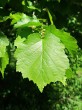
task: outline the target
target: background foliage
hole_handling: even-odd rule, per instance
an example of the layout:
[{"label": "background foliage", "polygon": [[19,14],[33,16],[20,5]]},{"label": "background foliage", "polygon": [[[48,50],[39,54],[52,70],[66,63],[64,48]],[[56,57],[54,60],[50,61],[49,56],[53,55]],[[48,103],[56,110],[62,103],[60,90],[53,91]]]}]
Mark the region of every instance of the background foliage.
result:
[{"label": "background foliage", "polygon": [[[82,42],[81,44],[82,38],[82,1],[80,0],[33,0],[35,1],[29,0],[30,1],[24,0],[0,0],[0,52],[1,50],[0,57],[0,70],[2,74],[0,74],[0,110],[28,110],[26,109],[33,110],[81,110],[82,108],[82,104],[81,106],[82,100],[82,49]],[[16,49],[14,45],[14,42],[18,34],[19,35],[23,38],[33,32],[37,32],[42,30],[38,27],[42,25],[43,24],[47,25],[54,24],[55,24],[56,28],[60,30],[60,29],[70,33],[77,41],[79,48],[77,52],[73,52],[73,54],[69,54],[67,50],[65,50],[66,54],[67,54],[70,61],[70,67],[71,67],[67,72],[67,77],[68,77],[66,86],[59,82],[53,83],[51,83],[45,87],[42,93],[41,94],[37,87],[33,82],[28,80],[27,78],[23,79],[22,76],[21,72],[16,72],[16,68],[15,67],[16,61],[14,57],[14,53]],[[68,39],[68,44],[70,44],[70,46],[74,46],[70,43],[72,41]],[[28,30],[25,28],[26,24],[27,22]],[[29,18],[29,22],[25,19]],[[7,45],[7,50],[5,51],[6,47]],[[9,52],[7,56],[6,52]],[[59,30],[60,34],[62,33]],[[4,70],[5,68],[5,72],[4,74]],[[8,57],[9,54],[9,60]]]}]

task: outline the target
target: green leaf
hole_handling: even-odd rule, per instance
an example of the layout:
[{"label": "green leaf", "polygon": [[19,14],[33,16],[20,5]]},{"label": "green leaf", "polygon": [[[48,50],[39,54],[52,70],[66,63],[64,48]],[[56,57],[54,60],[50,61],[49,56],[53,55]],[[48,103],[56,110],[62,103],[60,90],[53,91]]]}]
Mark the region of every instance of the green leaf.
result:
[{"label": "green leaf", "polygon": [[17,31],[17,35],[21,36],[22,37],[26,37],[30,34],[32,33],[32,28],[24,27],[22,28],[18,28]]},{"label": "green leaf", "polygon": [[46,9],[47,12],[50,20],[52,26],[54,24],[53,21],[51,13],[50,13],[49,9]]},{"label": "green leaf", "polygon": [[9,59],[8,54],[6,48],[9,44],[9,42],[6,36],[2,33],[0,33],[0,70],[2,74],[3,77],[4,75],[4,71],[6,67],[6,66],[9,62]]},{"label": "green leaf", "polygon": [[76,71],[76,73],[80,76],[82,76],[82,67],[78,67]]},{"label": "green leaf", "polygon": [[60,0],[56,0],[60,3],[62,1]]},{"label": "green leaf", "polygon": [[11,12],[10,17],[10,19],[12,19],[11,25],[12,23],[12,25],[16,23],[20,20],[21,20],[21,16],[23,16],[23,13],[18,13],[12,14]]},{"label": "green leaf", "polygon": [[42,25],[36,17],[36,16],[31,17],[26,15],[27,14],[21,13],[16,13],[14,14],[10,14],[10,17],[12,20],[11,24],[14,24],[14,27],[17,28],[28,26],[29,27],[34,27],[41,26]]},{"label": "green leaf", "polygon": [[74,77],[75,75],[70,67],[69,69],[67,69],[66,73],[66,77],[69,79]]},{"label": "green leaf", "polygon": [[56,36],[59,37],[62,42],[68,50],[71,55],[72,53],[72,55],[76,52],[77,52],[78,47],[77,42],[74,37],[71,36],[70,33],[65,32],[62,30],[55,29],[57,28],[53,25],[51,25],[46,28],[46,29]]},{"label": "green leaf", "polygon": [[26,1],[28,2],[28,6],[27,7],[32,10],[38,10],[40,12],[42,11],[40,9],[35,7],[34,5],[33,7],[33,3],[30,1]]},{"label": "green leaf", "polygon": [[64,48],[65,48],[63,44],[61,43],[59,38],[56,37],[56,36],[49,32],[44,32],[46,33],[42,36],[38,33],[34,33],[29,35],[27,39],[22,39],[19,35],[18,37],[15,41],[15,44],[13,45],[17,46],[17,48],[15,52],[15,57],[17,60],[16,67],[16,71],[18,71],[22,73],[23,78],[29,78],[29,80],[31,80],[35,83],[36,83],[40,91],[42,92],[44,87],[45,86],[51,82],[61,81],[64,85],[65,83],[65,78],[66,80],[65,73],[67,68],[69,68],[69,62],[67,56],[65,55]]},{"label": "green leaf", "polygon": [[2,17],[4,16],[0,16],[0,22],[3,22],[5,21],[10,17],[6,16]]},{"label": "green leaf", "polygon": [[9,62],[9,60],[8,53],[6,51],[4,55],[1,59],[1,71],[3,78],[4,76],[4,71],[6,67]]}]

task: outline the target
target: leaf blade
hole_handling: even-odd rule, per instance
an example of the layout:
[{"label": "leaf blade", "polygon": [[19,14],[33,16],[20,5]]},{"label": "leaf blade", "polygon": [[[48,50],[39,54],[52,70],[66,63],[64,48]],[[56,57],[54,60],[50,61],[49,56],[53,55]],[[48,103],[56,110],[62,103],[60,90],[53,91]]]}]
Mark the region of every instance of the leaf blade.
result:
[{"label": "leaf blade", "polygon": [[[16,45],[18,47],[15,53],[15,58],[17,58],[16,69],[16,70],[21,72],[23,77],[26,78],[26,77],[33,81],[35,83],[36,83],[40,91],[42,92],[44,87],[51,82],[61,81],[61,82],[65,84],[65,72],[66,70],[69,66],[69,62],[66,55],[65,54],[64,50],[64,46],[61,42],[60,44],[60,39],[55,36],[52,34],[48,32],[46,32],[44,36],[44,39],[41,39],[41,35],[39,33],[35,33],[28,36],[28,40],[27,38],[26,41],[22,42],[22,46]],[[20,39],[19,43],[21,41]],[[61,53],[61,57],[60,55]]]},{"label": "leaf blade", "polygon": [[71,34],[63,31],[64,30],[55,29],[57,28],[53,25],[51,25],[46,28],[46,29],[59,38],[60,38],[61,41],[65,46],[68,50],[71,55],[72,55],[77,52],[78,48],[77,41],[76,42],[75,38],[74,38],[70,35]]},{"label": "leaf blade", "polygon": [[9,44],[9,42],[7,38],[4,34],[0,32],[0,70],[2,74],[3,78],[4,76],[4,71],[8,63],[9,63],[9,59],[8,54],[6,48]]}]

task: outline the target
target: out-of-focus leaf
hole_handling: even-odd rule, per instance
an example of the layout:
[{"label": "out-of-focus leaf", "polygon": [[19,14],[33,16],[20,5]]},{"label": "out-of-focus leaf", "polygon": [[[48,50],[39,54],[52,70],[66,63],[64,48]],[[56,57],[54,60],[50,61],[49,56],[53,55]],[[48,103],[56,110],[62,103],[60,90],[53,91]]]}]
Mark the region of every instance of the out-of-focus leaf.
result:
[{"label": "out-of-focus leaf", "polygon": [[2,17],[4,16],[0,16],[0,22],[3,22],[5,21],[10,17],[6,16]]},{"label": "out-of-focus leaf", "polygon": [[66,77],[69,79],[74,77],[75,76],[72,70],[70,69],[72,68],[70,68],[66,70]]},{"label": "out-of-focus leaf", "polygon": [[82,76],[82,67],[81,67],[77,68],[77,69],[76,73],[80,76]]},{"label": "out-of-focus leaf", "polygon": [[7,38],[4,34],[0,32],[0,70],[2,74],[3,77],[4,75],[4,71],[6,67],[6,66],[9,62],[9,59],[8,54],[6,48],[9,44],[9,42]]},{"label": "out-of-focus leaf", "polygon": [[37,16],[31,17],[30,17],[23,13],[16,13],[14,14],[10,14],[10,17],[12,20],[11,24],[15,24],[14,25],[15,28],[26,27],[24,26],[30,27],[34,27],[41,26],[42,25],[36,17]]}]

